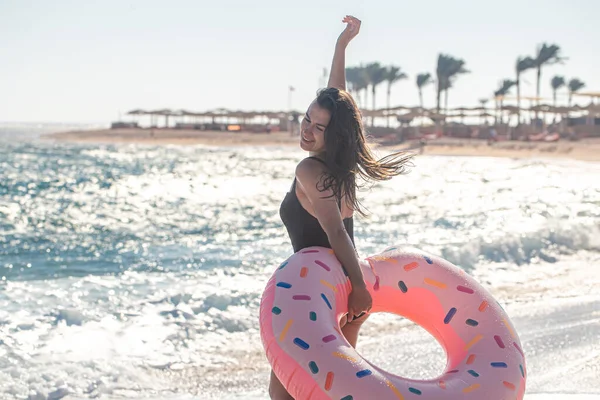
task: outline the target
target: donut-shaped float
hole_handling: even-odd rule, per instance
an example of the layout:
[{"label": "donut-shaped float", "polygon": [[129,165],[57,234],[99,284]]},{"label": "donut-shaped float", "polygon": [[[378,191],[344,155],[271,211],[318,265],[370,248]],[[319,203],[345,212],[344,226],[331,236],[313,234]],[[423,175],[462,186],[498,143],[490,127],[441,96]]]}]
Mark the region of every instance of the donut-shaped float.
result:
[{"label": "donut-shaped float", "polygon": [[348,400],[371,399],[484,399],[489,400],[522,399],[525,391],[526,371],[525,359],[518,336],[505,311],[483,287],[461,269],[442,259],[415,249],[389,248],[384,252],[360,262],[373,302],[371,313],[388,312],[408,318],[431,333],[447,352],[447,363],[444,373],[435,379],[425,380],[408,379],[386,372],[361,357],[344,338],[339,327],[339,321],[346,313],[350,283],[332,250],[320,247],[311,247],[299,251],[279,266],[269,281],[262,297],[260,308],[260,333],[267,357],[276,375],[295,399],[337,399]]}]

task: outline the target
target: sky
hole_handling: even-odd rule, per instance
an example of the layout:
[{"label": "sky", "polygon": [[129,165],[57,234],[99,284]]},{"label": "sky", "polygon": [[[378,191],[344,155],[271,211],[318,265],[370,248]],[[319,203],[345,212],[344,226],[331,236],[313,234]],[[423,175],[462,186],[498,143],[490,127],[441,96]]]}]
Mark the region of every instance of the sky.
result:
[{"label": "sky", "polygon": [[[167,108],[203,111],[219,108],[250,110],[287,110],[289,106],[289,86],[296,88],[291,95],[291,108],[304,111],[324,82],[322,69],[330,67],[335,41],[344,27],[341,18],[348,13],[363,20],[361,31],[347,49],[347,66],[377,62],[401,67],[410,77],[392,86],[391,105],[418,105],[416,75],[423,72],[435,73],[435,62],[440,52],[464,59],[470,73],[459,78],[449,94],[449,106],[477,106],[480,98],[490,98],[502,79],[514,78],[514,65],[518,56],[532,55],[542,42],[558,44],[567,60],[564,64],[543,68],[541,96],[551,98],[550,78],[555,75],[584,80],[587,91],[600,91],[600,1],[596,0],[453,0],[427,0],[413,1],[391,0],[330,0],[293,2],[278,0],[172,0],[168,2],[155,0],[0,0],[0,122],[27,122],[102,123],[117,120],[130,110]],[[523,77],[523,95],[535,95],[535,71],[527,71]],[[434,107],[435,91],[433,84],[424,91],[425,107]],[[380,85],[376,99],[377,109],[386,105],[385,85]],[[566,90],[559,98],[560,103],[566,102]]]}]

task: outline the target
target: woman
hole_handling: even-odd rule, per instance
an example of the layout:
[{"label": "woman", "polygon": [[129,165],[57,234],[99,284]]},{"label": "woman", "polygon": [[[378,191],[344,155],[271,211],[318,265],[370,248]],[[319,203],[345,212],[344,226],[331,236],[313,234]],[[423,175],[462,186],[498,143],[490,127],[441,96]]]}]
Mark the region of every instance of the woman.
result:
[{"label": "woman", "polygon": [[[295,252],[310,246],[320,246],[332,249],[348,275],[352,288],[348,298],[348,315],[340,324],[342,332],[350,344],[355,348],[360,327],[367,318],[372,305],[372,299],[366,287],[354,247],[353,228],[353,212],[364,214],[356,197],[357,175],[366,180],[386,180],[405,171],[405,166],[412,156],[404,153],[396,153],[377,161],[367,146],[359,109],[345,88],[345,48],[359,32],[361,21],[351,16],[346,16],[343,20],[347,25],[337,41],[327,90],[320,91],[316,99],[311,103],[301,124],[301,148],[310,154],[296,166],[294,184],[281,204],[280,215],[287,229]],[[269,392],[272,399],[292,399],[272,371]]]}]

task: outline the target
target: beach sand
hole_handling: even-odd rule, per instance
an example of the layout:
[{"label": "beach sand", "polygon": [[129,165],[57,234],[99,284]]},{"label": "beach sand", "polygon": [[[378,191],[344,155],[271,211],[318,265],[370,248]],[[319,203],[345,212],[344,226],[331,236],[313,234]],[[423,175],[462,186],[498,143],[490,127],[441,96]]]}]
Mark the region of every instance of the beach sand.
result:
[{"label": "beach sand", "polygon": [[[130,143],[160,145],[170,144],[175,145],[241,146],[247,145],[256,146],[298,146],[299,138],[291,135],[287,132],[268,133],[228,132],[166,129],[113,129],[98,130],[76,131],[55,133],[43,136],[44,139],[62,141],[88,143]],[[465,139],[443,138],[428,141],[422,150],[421,145],[416,141],[411,141],[398,145],[380,147],[386,150],[408,150],[427,155],[470,156],[521,158],[565,158],[586,161],[600,161],[600,138],[584,139],[575,142],[565,141],[553,143],[537,142],[519,142],[513,141],[497,142],[489,146],[485,140],[477,139]],[[375,140],[374,145],[379,146]]]}]

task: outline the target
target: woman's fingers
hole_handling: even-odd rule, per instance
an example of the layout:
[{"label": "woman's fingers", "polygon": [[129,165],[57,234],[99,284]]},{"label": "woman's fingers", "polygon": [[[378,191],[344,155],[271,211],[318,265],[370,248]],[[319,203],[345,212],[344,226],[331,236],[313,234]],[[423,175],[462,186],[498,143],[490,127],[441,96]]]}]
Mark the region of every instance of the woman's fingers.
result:
[{"label": "woman's fingers", "polygon": [[354,318],[354,311],[353,309],[349,309],[348,312],[347,317],[347,321],[348,323],[352,322],[352,321]]}]

